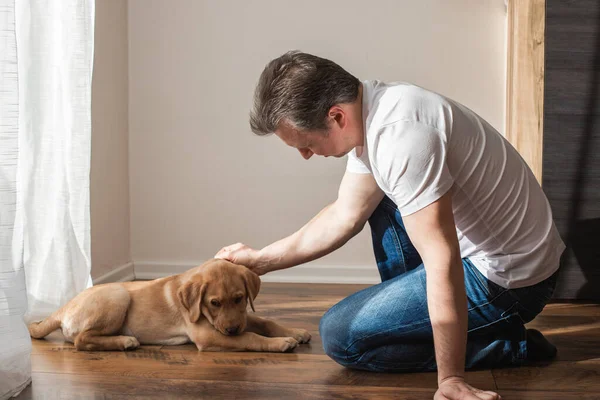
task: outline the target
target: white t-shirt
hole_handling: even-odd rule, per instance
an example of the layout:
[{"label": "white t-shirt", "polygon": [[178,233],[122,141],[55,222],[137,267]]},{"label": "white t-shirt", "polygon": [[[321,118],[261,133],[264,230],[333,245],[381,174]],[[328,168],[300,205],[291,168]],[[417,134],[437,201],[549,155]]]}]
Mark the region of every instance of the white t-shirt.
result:
[{"label": "white t-shirt", "polygon": [[347,171],[358,173],[372,173],[379,187],[396,203],[402,216],[412,214],[437,200],[448,191],[452,190],[453,210],[462,258],[468,257],[480,272],[490,280],[506,288],[516,288],[533,285],[552,275],[559,268],[559,259],[565,247],[554,224],[549,203],[534,175],[514,148],[488,123],[468,108],[452,100],[414,85],[403,83],[385,83],[377,81],[363,81],[363,118],[366,138],[362,155],[357,157],[355,148],[348,156]]}]

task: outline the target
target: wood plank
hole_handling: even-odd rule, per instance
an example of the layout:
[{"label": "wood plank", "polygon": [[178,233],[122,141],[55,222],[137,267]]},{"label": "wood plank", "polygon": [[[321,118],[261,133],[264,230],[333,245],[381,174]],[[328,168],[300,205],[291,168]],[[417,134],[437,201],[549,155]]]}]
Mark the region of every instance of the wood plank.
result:
[{"label": "wood plank", "polygon": [[596,393],[600,392],[600,359],[591,359],[591,360],[572,362],[555,362],[546,366],[532,366],[516,368],[498,369],[492,371],[494,377],[499,391],[519,389],[521,390],[558,391],[565,391],[588,392]]},{"label": "wood plank", "polygon": [[540,316],[567,316],[575,318],[584,317],[600,317],[600,304],[595,303],[577,302],[570,301],[568,302],[554,302],[546,306]]},{"label": "wood plank", "polygon": [[396,399],[430,400],[434,393],[433,389],[370,387],[280,384],[257,382],[217,381],[197,381],[177,379],[159,379],[105,376],[34,373],[33,384],[17,399],[45,399],[49,400],[58,399],[111,398],[146,399],[232,399],[236,398],[266,400],[297,399],[358,399],[373,400]]},{"label": "wood plank", "polygon": [[575,18],[571,21],[565,20],[565,18],[556,18],[552,19],[548,17],[546,20],[546,36],[545,51],[546,67],[550,66],[554,69],[570,69],[589,70],[600,67],[600,62],[595,56],[596,37],[600,34],[598,31],[600,28],[591,24],[582,24],[582,18]]},{"label": "wood plank", "polygon": [[544,46],[545,16],[545,0],[508,0],[508,31],[506,123],[506,137],[522,156],[529,166],[540,183],[542,179],[543,123],[544,99]]},{"label": "wood plank", "polygon": [[546,14],[548,19],[553,19],[557,18],[578,21],[592,20],[600,14],[600,2],[597,0],[550,0],[546,6]]},{"label": "wood plank", "polygon": [[589,250],[595,253],[588,256],[583,257],[584,262],[580,263],[574,255],[570,248],[564,260],[559,282],[558,281],[554,296],[557,298],[566,299],[575,298],[591,300],[596,300],[600,299],[600,295],[596,282],[600,282],[600,271],[597,267],[599,262],[587,261],[600,258],[598,255],[599,249],[596,247]]},{"label": "wood plank", "polygon": [[[84,376],[76,375],[34,373],[33,384],[19,396],[18,400],[40,399],[51,400],[57,399],[116,398],[139,399],[189,399],[210,398],[214,399],[241,398],[252,400],[277,400],[286,399],[327,400],[360,399],[371,400],[401,399],[406,400],[429,400],[433,397],[434,389],[393,388],[371,387],[279,384],[248,382],[192,381],[177,379],[144,379],[128,377]],[[504,400],[597,400],[600,396],[599,392],[588,392],[562,391],[562,392],[504,390],[500,392]]]},{"label": "wood plank", "polygon": [[[63,350],[54,352],[36,353],[32,355],[32,370],[37,373],[54,373],[58,371],[67,374],[90,375],[127,376],[143,378],[201,380],[225,380],[276,383],[343,385],[432,388],[438,383],[436,373],[395,374],[391,373],[372,373],[348,369],[340,366],[323,354],[280,353],[233,353],[223,352],[201,353],[190,347],[185,350],[174,351],[143,347],[135,351],[127,352],[80,352]],[[494,387],[491,371],[474,371],[467,374],[469,381],[474,385],[480,387]]]},{"label": "wood plank", "polygon": [[[557,68],[549,64],[546,68],[546,93],[545,102],[546,106],[545,113],[550,116],[558,114],[577,115],[600,115],[600,102],[591,103],[591,98],[594,93],[598,93],[600,83],[594,77],[597,72],[598,67],[587,69]],[[563,135],[571,133],[559,132]],[[571,155],[576,158],[576,153]]]},{"label": "wood plank", "polygon": [[[528,324],[528,328],[535,328],[543,332],[547,339],[555,345],[558,349],[557,361],[583,361],[593,359],[600,359],[600,318],[596,316],[551,315],[544,313]],[[599,306],[595,305],[594,309],[597,313]]]},{"label": "wood plank", "polygon": [[600,49],[600,2],[596,0],[548,0],[546,12],[546,54],[544,139],[543,186],[552,207],[556,223],[569,246],[565,259],[564,270],[556,290],[556,295],[565,298],[591,299],[600,300],[600,292],[596,289],[600,283],[600,249],[595,245],[600,239],[600,158],[598,154],[600,147]]},{"label": "wood plank", "polygon": [[[584,144],[589,141],[591,145],[596,146],[600,144],[600,115],[574,114],[555,114],[547,111],[545,119],[544,154],[543,168],[545,172],[543,185],[555,213],[571,206],[573,191],[578,189],[575,185],[575,180],[580,167],[580,161],[577,156],[582,153]],[[598,198],[600,191],[600,158],[591,156],[586,161],[583,178],[586,186],[582,188],[584,198]],[[553,200],[567,200],[567,204],[555,204]],[[594,137],[590,142],[587,136],[591,133]],[[595,127],[597,134],[590,132]]]},{"label": "wood plank", "polygon": [[600,392],[586,392],[564,391],[556,392],[558,391],[535,391],[525,390],[521,391],[511,390],[504,390],[500,392],[503,400],[596,400],[600,399]]}]

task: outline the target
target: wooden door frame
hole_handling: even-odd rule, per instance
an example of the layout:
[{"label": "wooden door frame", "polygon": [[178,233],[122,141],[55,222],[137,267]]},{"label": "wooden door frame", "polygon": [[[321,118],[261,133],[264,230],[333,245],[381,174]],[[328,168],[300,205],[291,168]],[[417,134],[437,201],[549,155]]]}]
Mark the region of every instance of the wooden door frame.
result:
[{"label": "wooden door frame", "polygon": [[508,0],[507,5],[508,16],[507,27],[507,60],[506,101],[506,137],[519,152],[528,164],[541,184],[542,180],[544,95],[545,8],[547,0]]}]

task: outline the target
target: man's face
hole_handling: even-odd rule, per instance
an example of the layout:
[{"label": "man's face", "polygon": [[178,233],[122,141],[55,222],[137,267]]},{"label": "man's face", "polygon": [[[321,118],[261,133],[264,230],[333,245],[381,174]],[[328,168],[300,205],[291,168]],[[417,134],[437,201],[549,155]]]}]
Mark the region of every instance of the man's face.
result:
[{"label": "man's face", "polygon": [[321,132],[303,131],[301,132],[287,125],[282,124],[276,131],[275,134],[288,145],[297,149],[304,159],[308,160],[314,154],[327,157],[331,156],[336,157],[343,157],[355,147],[352,143],[350,132],[346,132],[334,123],[330,128],[327,135]]}]

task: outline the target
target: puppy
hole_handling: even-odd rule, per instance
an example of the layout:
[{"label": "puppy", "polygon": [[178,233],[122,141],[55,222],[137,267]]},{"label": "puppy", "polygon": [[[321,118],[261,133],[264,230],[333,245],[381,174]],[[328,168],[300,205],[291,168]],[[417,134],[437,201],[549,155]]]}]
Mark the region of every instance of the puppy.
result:
[{"label": "puppy", "polygon": [[248,302],[254,312],[253,301],[259,292],[260,282],[259,276],[243,266],[219,259],[213,259],[182,274],[145,282],[110,283],[95,286],[83,291],[45,320],[28,325],[30,335],[39,340],[60,327],[66,340],[74,343],[77,350],[88,351],[126,350],[137,348],[141,344],[175,345],[193,342],[200,351],[247,351],[284,352],[292,350],[300,343],[307,343],[312,336],[304,329],[288,329],[272,321],[248,315],[246,311]]}]

